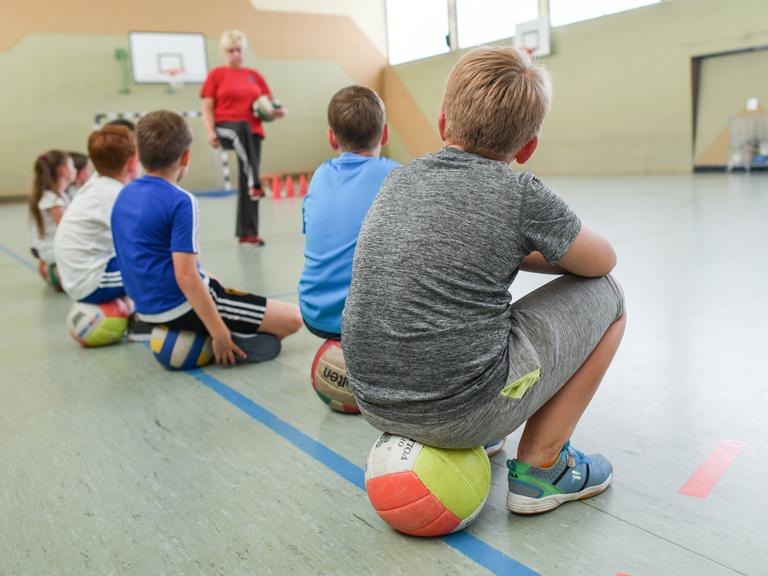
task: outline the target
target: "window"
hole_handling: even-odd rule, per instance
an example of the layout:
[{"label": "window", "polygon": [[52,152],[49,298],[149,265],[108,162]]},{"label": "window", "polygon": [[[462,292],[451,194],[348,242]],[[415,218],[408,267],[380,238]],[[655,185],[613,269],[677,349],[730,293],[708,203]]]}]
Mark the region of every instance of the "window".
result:
[{"label": "window", "polygon": [[458,29],[458,43],[460,48],[464,48],[489,43],[494,41],[513,37],[515,33],[515,26],[519,23],[538,19],[538,0],[456,0],[456,6]]},{"label": "window", "polygon": [[549,0],[551,25],[554,27],[624,11],[648,5],[659,3],[662,0],[581,0],[577,1],[571,0]]},{"label": "window", "polygon": [[392,65],[448,52],[449,48],[447,38],[449,31],[447,0],[386,0],[389,60]]}]

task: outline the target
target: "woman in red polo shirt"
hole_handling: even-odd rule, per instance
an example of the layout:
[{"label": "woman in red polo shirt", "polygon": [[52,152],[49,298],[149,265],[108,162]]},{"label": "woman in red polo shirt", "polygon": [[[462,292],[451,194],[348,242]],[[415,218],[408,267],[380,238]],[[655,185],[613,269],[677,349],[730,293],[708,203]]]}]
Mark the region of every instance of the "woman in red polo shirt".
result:
[{"label": "woman in red polo shirt", "polygon": [[[208,133],[209,142],[214,147],[222,146],[227,149],[234,149],[238,157],[239,173],[239,186],[236,233],[241,243],[261,246],[265,242],[258,236],[258,199],[263,195],[259,175],[261,148],[264,132],[261,119],[253,113],[253,102],[263,95],[272,101],[272,94],[265,80],[257,71],[243,66],[243,53],[248,43],[244,33],[237,31],[224,32],[221,38],[221,48],[228,65],[215,68],[210,71],[201,90],[203,121]],[[283,108],[276,108],[271,114],[274,119],[284,116]]]}]

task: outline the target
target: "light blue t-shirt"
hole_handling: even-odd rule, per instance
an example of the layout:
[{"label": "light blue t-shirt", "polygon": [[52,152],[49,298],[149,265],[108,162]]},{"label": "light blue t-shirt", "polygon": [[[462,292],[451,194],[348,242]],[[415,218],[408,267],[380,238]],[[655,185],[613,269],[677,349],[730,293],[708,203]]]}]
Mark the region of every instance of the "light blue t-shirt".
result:
[{"label": "light blue t-shirt", "polygon": [[190,193],[159,177],[144,176],[125,186],[117,197],[111,215],[112,232],[118,261],[127,293],[134,301],[136,310],[142,318],[148,321],[168,321],[180,316],[191,308],[176,281],[172,256],[173,252],[198,253],[198,202]]},{"label": "light blue t-shirt", "polygon": [[397,162],[384,158],[362,156],[346,152],[336,158],[325,162],[315,171],[303,204],[303,229],[305,236],[305,264],[299,284],[299,298],[301,313],[307,324],[321,331],[337,334],[341,334],[341,318],[351,279],[353,257],[361,225],[384,180],[392,170],[400,166]]}]

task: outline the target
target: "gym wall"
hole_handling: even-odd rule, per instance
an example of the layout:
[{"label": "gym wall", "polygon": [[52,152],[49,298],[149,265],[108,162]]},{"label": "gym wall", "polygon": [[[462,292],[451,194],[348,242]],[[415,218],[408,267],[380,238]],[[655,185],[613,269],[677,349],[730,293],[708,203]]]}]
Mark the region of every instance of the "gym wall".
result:
[{"label": "gym wall", "polygon": [[[552,29],[552,55],[542,60],[554,77],[554,99],[552,112],[544,123],[540,148],[527,166],[541,174],[678,173],[691,171],[693,163],[693,146],[691,61],[693,57],[768,44],[768,3],[764,0],[666,0],[660,4]],[[437,139],[436,120],[447,75],[462,53],[450,54],[395,66],[385,74],[385,94],[393,84],[401,85],[429,121],[431,135],[424,135],[422,126],[405,123],[399,126],[399,137],[408,142],[418,135],[422,140]],[[754,61],[744,58],[731,61],[728,76],[745,78],[753,77]],[[390,117],[397,118],[401,113],[398,100],[388,99]],[[406,151],[393,146],[391,152],[400,162],[407,159]],[[732,114],[737,114],[744,103],[740,92],[734,101]],[[764,77],[755,80],[764,86]]]},{"label": "gym wall", "polygon": [[[0,25],[0,72],[4,80],[0,126],[0,196],[27,195],[34,157],[49,147],[84,151],[94,114],[101,112],[146,111],[154,109],[199,110],[199,85],[188,85],[173,95],[163,86],[130,84],[131,94],[119,94],[123,71],[114,56],[116,48],[128,49],[127,33],[132,30],[202,32],[208,37],[209,67],[223,64],[217,40],[223,30],[241,28],[250,38],[245,64],[260,70],[289,110],[289,118],[267,128],[262,172],[311,170],[333,154],[325,142],[325,111],[329,98],[340,87],[357,82],[380,90],[387,105],[392,137],[385,153],[402,162],[441,146],[435,124],[447,74],[462,53],[454,53],[387,68],[384,0],[333,0],[321,3],[305,0],[223,0],[214,4],[203,0],[165,0],[159,13],[155,2],[143,0],[120,4],[72,0],[64,5],[47,0],[5,0]],[[693,163],[691,58],[768,44],[768,4],[761,0],[667,0],[661,4],[552,29],[553,55],[542,60],[553,74],[555,86],[554,107],[543,128],[542,145],[528,167],[543,174],[589,174],[689,172]],[[189,121],[195,132],[193,167],[184,184],[192,190],[216,189],[223,185],[217,159],[206,143],[200,119]],[[750,76],[753,62],[735,59],[729,64],[728,76]],[[702,134],[722,133],[706,124]],[[697,152],[706,151],[708,143],[698,142]]]},{"label": "gym wall", "polygon": [[[736,122],[743,122],[742,127],[765,117],[768,104],[768,49],[709,57],[701,60],[698,101],[698,108],[695,143],[695,165],[699,168],[722,168],[728,164],[731,156],[731,145],[729,141],[729,125],[732,119],[739,118]],[[758,110],[749,113],[746,108],[747,98],[757,98],[760,106]],[[738,138],[737,132],[733,135]]]},{"label": "gym wall", "polygon": [[[278,124],[268,126],[261,171],[309,171],[334,154],[325,141],[327,103],[335,91],[354,82],[380,90],[386,43],[384,0],[337,0],[319,3],[308,0],[223,0],[214,3],[203,0],[175,0],[96,3],[85,0],[74,0],[64,3],[47,0],[4,0],[0,31],[0,73],[4,88],[0,97],[0,196],[24,196],[30,188],[34,158],[48,148],[84,151],[95,113],[164,110],[187,111],[200,110],[199,85],[187,85],[178,92],[169,94],[165,85],[130,85],[130,94],[120,94],[123,70],[114,55],[118,47],[128,51],[128,31],[201,32],[207,36],[209,68],[224,64],[217,44],[221,32],[235,28],[244,31],[250,40],[244,63],[261,71],[275,93],[286,105],[290,115]],[[183,184],[191,190],[209,190],[223,187],[218,162],[207,143],[200,118],[189,120],[195,134],[192,169]]]}]

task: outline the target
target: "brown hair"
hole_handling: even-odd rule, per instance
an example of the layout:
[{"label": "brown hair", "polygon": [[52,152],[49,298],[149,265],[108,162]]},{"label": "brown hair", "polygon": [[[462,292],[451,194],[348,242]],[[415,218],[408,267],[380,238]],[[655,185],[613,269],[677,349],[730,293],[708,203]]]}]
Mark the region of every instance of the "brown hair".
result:
[{"label": "brown hair", "polygon": [[127,127],[115,125],[105,125],[99,130],[92,132],[88,140],[88,152],[95,169],[100,175],[113,177],[119,176],[129,159],[136,154],[137,149],[135,136]]},{"label": "brown hair", "polygon": [[66,152],[59,150],[50,150],[37,157],[34,164],[34,171],[33,188],[32,193],[29,199],[29,206],[30,214],[40,237],[45,236],[45,229],[41,212],[38,205],[43,194],[47,190],[54,191],[57,195],[61,195],[61,191],[58,188],[58,181],[59,177],[58,170],[70,157]]},{"label": "brown hair", "polygon": [[162,110],[149,113],[138,122],[137,129],[137,137],[140,161],[147,171],[162,170],[171,166],[178,161],[186,150],[190,148],[193,140],[191,131],[183,118],[179,115],[171,111]]},{"label": "brown hair", "polygon": [[484,155],[506,155],[517,152],[530,140],[538,134],[542,121],[549,110],[551,98],[551,83],[547,71],[540,65],[534,62],[528,53],[523,50],[511,47],[487,47],[471,50],[455,65],[448,78],[443,104],[445,116],[445,136],[447,140],[459,145],[467,151]]},{"label": "brown hair", "polygon": [[69,151],[68,154],[72,159],[75,168],[78,173],[86,167],[89,159],[87,155],[74,151]]},{"label": "brown hair", "polygon": [[123,126],[127,128],[132,132],[136,132],[136,125],[132,121],[125,118],[116,118],[106,123],[105,126],[115,125],[118,126]]},{"label": "brown hair", "polygon": [[375,148],[380,141],[386,119],[384,105],[377,93],[367,88],[360,86],[348,86],[338,91],[332,98],[329,104],[327,113],[329,126],[334,133],[337,140],[343,149],[351,151],[366,151]]}]

